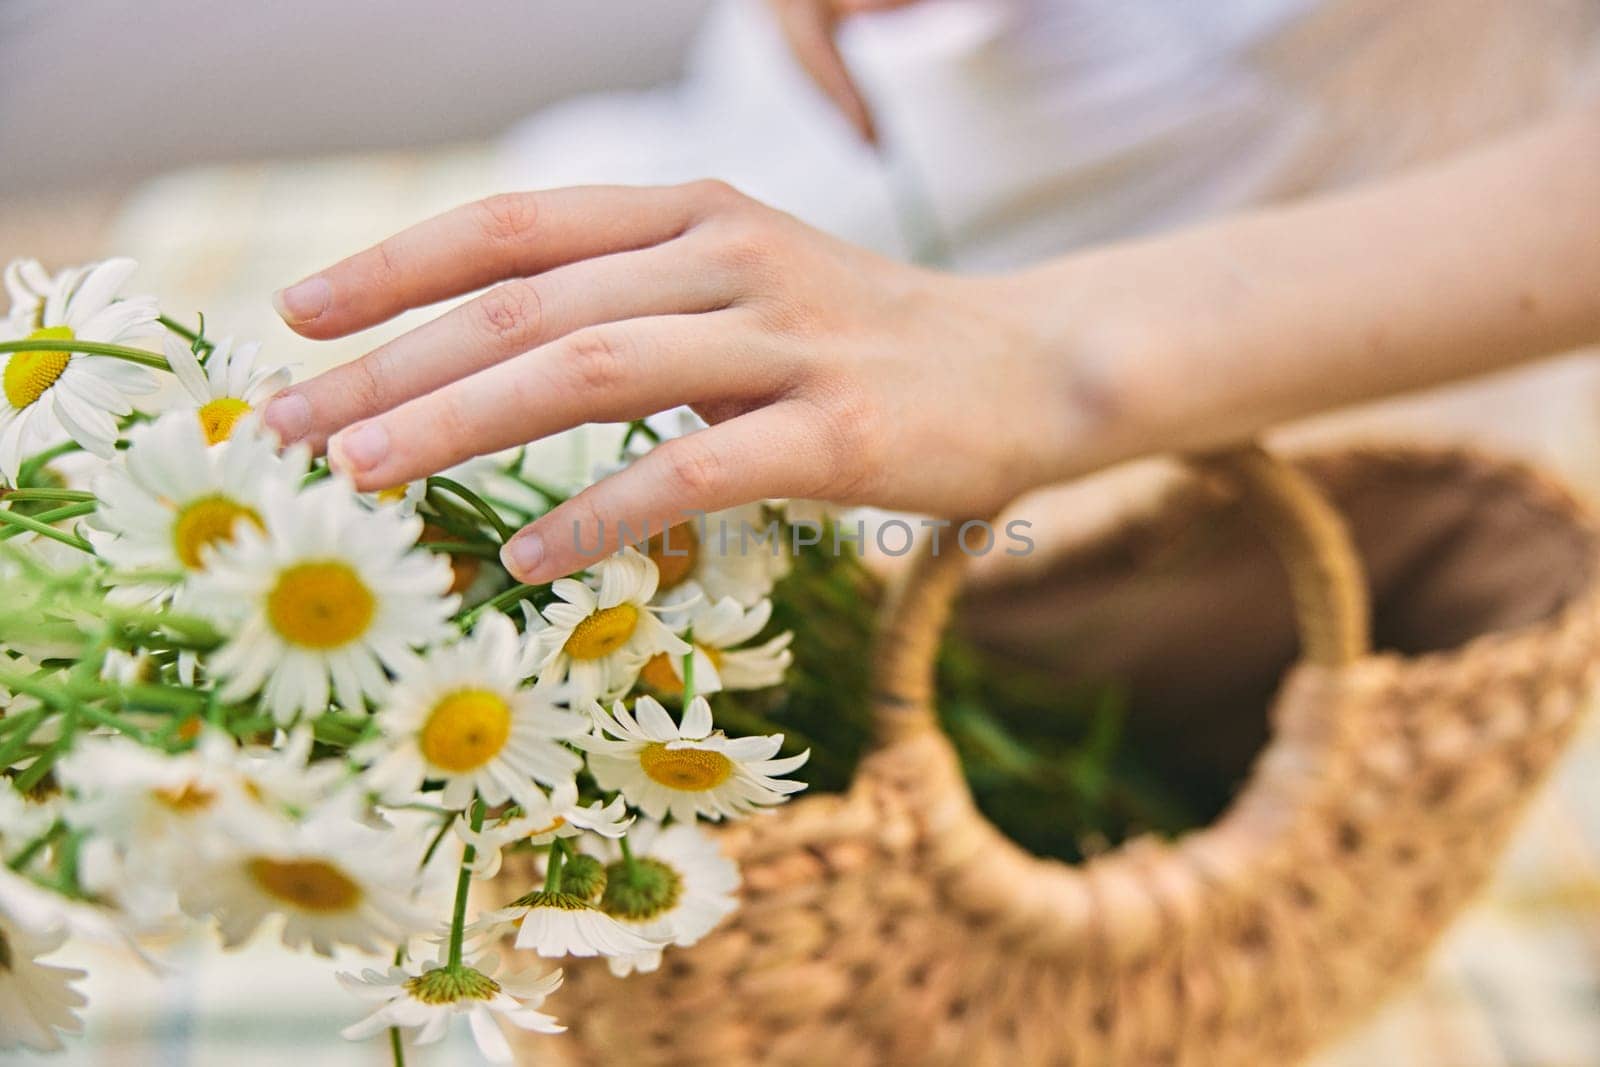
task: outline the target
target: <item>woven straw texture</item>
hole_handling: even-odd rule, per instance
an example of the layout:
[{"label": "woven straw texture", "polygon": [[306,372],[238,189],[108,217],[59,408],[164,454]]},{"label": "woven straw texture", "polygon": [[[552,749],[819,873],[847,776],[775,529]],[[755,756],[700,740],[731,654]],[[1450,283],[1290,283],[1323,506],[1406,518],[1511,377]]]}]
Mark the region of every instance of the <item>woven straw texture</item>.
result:
[{"label": "woven straw texture", "polygon": [[[930,708],[932,657],[961,574],[959,554],[923,560],[889,603],[879,648],[881,741],[847,795],[807,797],[720,834],[744,874],[741,909],[696,947],[670,950],[660,972],[617,981],[588,961],[571,967],[562,1007],[573,1033],[523,1044],[529,1061],[608,1064],[955,1065],[1283,1064],[1296,1061],[1367,1012],[1417,968],[1450,918],[1482,883],[1523,807],[1569,736],[1593,686],[1600,633],[1600,532],[1565,491],[1528,469],[1461,452],[1359,450],[1312,458],[1291,469],[1255,452],[1201,466],[1212,473],[1092,543],[1068,547],[1055,571],[1070,596],[1125,584],[1167,546],[1220,515],[1249,514],[1264,543],[1229,537],[1231,550],[1282,561],[1290,580],[1209,560],[1201,569],[1294,603],[1301,661],[1282,675],[1268,712],[1241,701],[1236,715],[1266,734],[1233,801],[1211,825],[1169,842],[1143,837],[1075,867],[1032,857],[1013,846],[976,810]],[[1175,583],[1162,618],[1182,624],[1200,587]],[[1244,635],[1239,658],[1271,657],[1282,635]],[[535,877],[528,865],[508,863],[502,890],[522,891]],[[1199,629],[1226,627],[1226,594]],[[1367,653],[1367,616],[1372,616],[1384,652]],[[1385,588],[1366,588],[1356,553]],[[1348,538],[1322,494],[1352,520]]]}]

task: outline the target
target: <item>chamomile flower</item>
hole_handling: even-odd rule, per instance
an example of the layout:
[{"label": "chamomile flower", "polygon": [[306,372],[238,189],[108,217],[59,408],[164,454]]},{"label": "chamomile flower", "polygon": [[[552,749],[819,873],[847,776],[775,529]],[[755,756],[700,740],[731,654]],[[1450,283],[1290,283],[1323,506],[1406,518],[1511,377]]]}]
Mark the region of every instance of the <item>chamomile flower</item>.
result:
[{"label": "chamomile flower", "polygon": [[[765,598],[747,610],[731,596],[714,603],[699,600],[685,609],[686,631],[694,648],[694,685],[697,693],[765,688],[781,683],[793,656],[788,647],[794,635],[786,631],[755,647],[739,648],[763,630],[771,618],[772,602]],[[658,693],[676,696],[684,691],[684,658],[658,654],[642,667],[640,680]]]},{"label": "chamomile flower", "polygon": [[657,600],[660,605],[676,607],[700,597],[716,602],[729,597],[749,608],[770,594],[775,582],[789,572],[790,558],[782,526],[759,502],[701,516],[657,534],[646,543],[645,552],[661,571]]},{"label": "chamomile flower", "polygon": [[231,337],[216,342],[203,365],[189,344],[169,333],[164,339],[164,351],[168,362],[179,381],[198,407],[195,412],[208,444],[214,445],[229,439],[236,425],[290,383],[292,371],[286,366],[257,366],[261,344],[253,342],[236,345]]},{"label": "chamomile flower", "polygon": [[235,821],[233,846],[206,861],[192,864],[179,892],[186,912],[197,917],[215,916],[224,944],[231,948],[247,940],[269,917],[283,916],[282,941],[292,949],[308,944],[319,954],[330,955],[335,945],[345,945],[371,952],[383,951],[428,927],[430,918],[412,902],[410,890],[416,879],[415,857],[410,855],[396,832],[363,824],[342,800],[326,804],[300,823],[260,818]]},{"label": "chamomile flower", "polygon": [[[156,382],[148,369],[116,357],[32,349],[0,356],[0,476],[14,482],[23,458],[64,434],[101,459],[110,459],[119,433],[116,419],[132,412],[130,398],[155,391]],[[0,325],[0,340],[83,341],[119,344],[153,335],[158,329],[156,304],[152,298],[116,299],[118,292],[138,267],[131,259],[113,259],[49,276],[37,261],[13,261],[3,275],[11,301],[9,316]]]},{"label": "chamomile flower", "polygon": [[[694,945],[738,906],[735,895],[741,882],[737,866],[722,853],[714,839],[692,823],[675,823],[667,827],[648,822],[639,824],[627,835],[633,860],[624,859],[619,847],[609,843],[599,852],[608,862],[600,909],[649,940],[680,946]],[[607,959],[611,971],[620,977],[636,971],[653,972],[660,964],[661,948],[634,956],[617,956]]]},{"label": "chamomile flower", "polygon": [[585,717],[552,705],[546,690],[521,688],[520,639],[511,620],[498,612],[482,616],[469,637],[434,649],[401,672],[377,717],[384,740],[372,746],[380,754],[366,776],[370,787],[388,796],[412,794],[427,780],[443,781],[442,804],[463,810],[477,793],[492,806],[515,800],[528,807],[544,800],[535,782],[551,788],[571,784],[583,760],[561,742],[588,732]]},{"label": "chamomile flower", "polygon": [[538,796],[522,805],[520,812],[473,831],[465,818],[458,818],[454,825],[457,835],[476,850],[471,870],[479,878],[492,878],[500,871],[503,848],[514,843],[525,843],[536,846],[548,844],[558,838],[573,838],[588,831],[606,838],[618,838],[627,832],[632,820],[621,797],[614,798],[609,804],[596,800],[585,806],[579,803],[576,784],[570,780],[555,787],[548,798]]},{"label": "chamomile flower", "polygon": [[651,819],[661,820],[669,814],[679,822],[742,816],[784,802],[788,796],[805,788],[804,783],[780,778],[804,765],[810,753],[775,759],[784,739],[782,735],[729,738],[714,729],[711,711],[705,697],[696,697],[685,711],[681,725],[675,722],[658,701],[646,695],[637,699],[632,715],[619,700],[609,713],[597,705],[592,707],[599,733],[576,742],[589,753],[588,767],[602,790],[616,790]]},{"label": "chamomile flower", "polygon": [[46,1053],[63,1049],[60,1033],[79,1033],[83,1026],[75,1011],[87,1004],[86,998],[72,984],[88,976],[84,971],[41,962],[41,958],[60,949],[66,941],[66,930],[43,934],[29,930],[0,914],[0,1049],[26,1048]]},{"label": "chamomile flower", "polygon": [[445,594],[451,583],[449,563],[415,547],[422,520],[362,508],[346,482],[334,477],[299,493],[268,485],[262,499],[263,530],[249,523],[235,523],[233,541],[219,547],[192,585],[196,605],[230,630],[230,640],[207,661],[213,675],[224,680],[219,695],[223,701],[239,701],[261,691],[264,705],[279,722],[290,722],[298,713],[319,714],[327,708],[331,691],[345,708],[360,709],[367,697],[381,697],[389,684],[384,668],[399,671],[415,663],[415,649],[442,636],[456,601]]},{"label": "chamomile flower", "polygon": [[651,560],[630,548],[596,563],[591,570],[593,586],[574,579],[558,579],[551,588],[560,601],[545,607],[541,616],[529,610],[529,636],[538,643],[533,657],[543,685],[563,684],[573,705],[617,697],[631,688],[645,662],[658,653],[681,656],[690,650],[653,612],[649,604],[656,591],[658,572]]},{"label": "chamomile flower", "polygon": [[529,893],[504,908],[485,914],[471,928],[474,936],[487,940],[516,928],[515,948],[532,951],[545,958],[611,956],[635,956],[658,947],[657,943],[626,927],[600,910],[588,899],[571,893],[541,889]]},{"label": "chamomile flower", "polygon": [[451,1021],[465,1016],[480,1053],[492,1063],[512,1063],[512,1050],[502,1030],[502,1020],[527,1031],[555,1034],[566,1030],[554,1017],[536,1010],[561,986],[562,973],[559,969],[536,979],[524,973],[499,976],[497,958],[491,954],[474,961],[468,966],[451,967],[441,964],[364,970],[360,976],[342,973],[337,976],[345,989],[361,999],[380,1002],[373,1014],[340,1032],[343,1037],[353,1040],[367,1039],[391,1028],[416,1031],[415,1043],[423,1046],[442,1039]]},{"label": "chamomile flower", "polygon": [[100,503],[88,537],[99,555],[119,572],[113,578],[124,598],[163,600],[182,588],[182,575],[205,571],[217,547],[231,542],[244,526],[261,530],[268,493],[294,494],[307,471],[309,453],[300,447],[279,456],[274,439],[253,420],[244,423],[224,445],[209,449],[200,424],[188,412],[169,412],[154,422],[134,429],[125,455],[104,468],[92,485]]},{"label": "chamomile flower", "polygon": [[22,1046],[46,1052],[61,1048],[57,1031],[76,1032],[80,1028],[73,1010],[86,1002],[69,984],[86,976],[82,971],[42,963],[39,958],[59,950],[69,937],[134,948],[119,921],[108,909],[68,898],[0,865],[0,1049]]},{"label": "chamomile flower", "polygon": [[80,873],[87,888],[112,900],[145,925],[171,917],[176,908],[177,884],[194,857],[230,847],[231,832],[223,817],[231,810],[250,810],[255,803],[247,780],[237,772],[237,747],[228,735],[207,731],[191,751],[168,755],[120,736],[81,738],[57,766],[57,775],[70,796],[62,811],[68,824],[86,834]]}]

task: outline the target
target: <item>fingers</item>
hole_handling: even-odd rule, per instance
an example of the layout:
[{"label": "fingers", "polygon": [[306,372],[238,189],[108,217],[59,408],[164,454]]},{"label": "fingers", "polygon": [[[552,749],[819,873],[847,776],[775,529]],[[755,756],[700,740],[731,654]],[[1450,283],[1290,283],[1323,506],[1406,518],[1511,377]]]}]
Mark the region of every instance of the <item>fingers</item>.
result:
[{"label": "fingers", "polygon": [[[501,558],[512,575],[523,582],[540,583],[571,573],[619,549],[619,533],[626,527],[628,539],[697,518],[695,512],[711,512],[768,496],[818,496],[829,483],[838,460],[807,405],[798,401],[784,401],[661,445],[625,469],[589,487],[518,533],[503,549]],[[740,532],[729,531],[730,543]]]},{"label": "fingers", "polygon": [[320,449],[330,435],[357,420],[370,417],[584,327],[631,318],[706,311],[728,305],[733,295],[731,279],[688,254],[679,240],[643,250],[616,254],[560,267],[532,278],[511,280],[361,357],[280,393],[266,408],[263,418],[286,442],[305,441]]},{"label": "fingers", "polygon": [[329,442],[329,464],[352,478],[359,489],[382,489],[438,471],[468,458],[525,443],[593,421],[617,422],[640,417],[683,404],[735,395],[768,395],[779,388],[785,372],[780,359],[763,353],[754,330],[742,328],[744,312],[730,311],[699,315],[665,316],[586,328],[550,344],[485,369],[336,434]]},{"label": "fingers", "polygon": [[407,229],[276,294],[273,301],[284,321],[304,336],[319,339],[339,337],[385,321],[402,311],[466,293],[507,278],[534,274],[566,263],[656,245],[681,234],[717,197],[703,184],[654,188],[586,187],[501,195],[460,207]]},{"label": "fingers", "polygon": [[847,121],[868,145],[877,145],[877,133],[871,113],[839,51],[835,39],[836,18],[830,4],[823,0],[777,0],[775,11],[781,28],[793,53],[813,82],[827,95]]}]

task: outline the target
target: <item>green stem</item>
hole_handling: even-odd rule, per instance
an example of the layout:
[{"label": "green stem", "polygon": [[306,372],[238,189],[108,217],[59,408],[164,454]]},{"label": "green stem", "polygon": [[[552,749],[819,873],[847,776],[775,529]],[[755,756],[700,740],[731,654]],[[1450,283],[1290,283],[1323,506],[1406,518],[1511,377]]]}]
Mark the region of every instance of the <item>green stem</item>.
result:
[{"label": "green stem", "polygon": [[[0,669],[0,687],[31,696],[56,706],[76,710],[87,701],[108,700],[114,707],[141,710],[203,713],[209,701],[207,694],[189,689],[136,683],[127,685],[86,680],[70,680],[59,683],[52,683]],[[115,725],[113,713],[96,708],[94,714],[106,716],[106,725]],[[128,723],[126,729],[137,730]]]},{"label": "green stem", "polygon": [[394,1067],[405,1067],[405,1059],[402,1034],[398,1027],[391,1027],[389,1031],[390,1045]]},{"label": "green stem", "polygon": [[453,541],[422,541],[418,546],[432,552],[454,555],[470,555],[488,559],[499,560],[499,551],[495,546],[488,544]]},{"label": "green stem", "polygon": [[[162,315],[157,318],[159,323],[171,332],[176,334],[193,344],[198,343],[208,349],[212,349],[216,346],[199,331],[189,329],[167,315]],[[204,316],[200,316],[203,330]]]},{"label": "green stem", "polygon": [[690,651],[683,656],[683,685],[682,704],[683,708],[686,712],[695,696],[694,659],[695,648],[693,640],[693,631],[692,626],[686,633],[685,638],[690,646]]},{"label": "green stem", "polygon": [[[453,969],[459,969],[462,965],[465,918],[472,873],[470,867],[476,856],[476,847],[468,843],[464,849],[456,889],[456,894],[450,936],[448,966]],[[471,810],[471,828],[475,833],[482,830],[485,812],[485,807],[481,799],[475,798]]]},{"label": "green stem", "polygon": [[78,713],[98,724],[115,730],[146,746],[156,747],[148,731],[136,726],[115,714],[88,704],[79,704],[76,709]]},{"label": "green stem", "polygon": [[77,728],[76,714],[70,711],[63,717],[60,736],[33,761],[28,768],[14,779],[13,788],[19,793],[26,794],[39,784],[54,766],[55,762],[71,748]]},{"label": "green stem", "polygon": [[11,530],[0,531],[0,537],[15,536],[14,531],[29,531],[91,554],[94,550],[88,541],[55,528],[48,523],[89,514],[96,510],[97,504],[79,504],[42,513],[36,517],[21,515],[7,509],[0,508],[0,525],[10,526]]},{"label": "green stem", "polygon": [[552,843],[547,864],[547,871],[543,892],[552,893],[560,892],[562,880],[562,869],[564,861],[564,855],[558,840]]},{"label": "green stem", "polygon": [[[51,711],[47,708],[41,707],[24,712],[14,718],[20,724],[0,747],[0,769],[10,767],[26,747],[33,733]],[[9,688],[4,680],[0,678],[0,687]]]},{"label": "green stem", "polygon": [[20,465],[17,479],[18,485],[29,485],[39,470],[56,458],[83,450],[77,442],[69,440],[38,453],[27,459]]},{"label": "green stem", "polygon": [[455,813],[447,813],[438,830],[430,841],[419,864],[419,869],[424,868],[430,863],[451,827],[455,817]]},{"label": "green stem", "polygon": [[474,492],[453,479],[440,475],[434,475],[427,479],[428,488],[439,488],[449,492],[468,504],[484,518],[496,532],[502,543],[509,540],[515,532],[504,521],[493,508]]},{"label": "green stem", "polygon": [[13,341],[0,342],[0,353],[31,352],[63,352],[71,354],[89,354],[113,357],[159,370],[170,371],[170,367],[165,358],[158,354],[125,346],[80,340],[60,341],[41,339],[26,339]]},{"label": "green stem", "polygon": [[91,502],[96,500],[95,494],[85,491],[48,488],[24,488],[10,489],[0,488],[0,498],[8,501],[17,500],[59,501],[76,502]]},{"label": "green stem", "polygon": [[629,421],[620,446],[620,454],[619,458],[626,459],[629,447],[635,436],[644,436],[653,445],[660,444],[661,436],[642,419]]},{"label": "green stem", "polygon": [[536,592],[543,587],[520,583],[495,596],[458,617],[458,623],[464,629],[470,629],[480,616],[489,611],[502,609],[525,598],[532,593]]},{"label": "green stem", "polygon": [[627,834],[624,834],[619,840],[622,856],[630,881],[636,881],[637,870],[636,863]]},{"label": "green stem", "polygon": [[46,831],[35,838],[26,845],[7,864],[12,871],[22,872],[39,853],[67,829],[66,824],[58,820],[51,825]]},{"label": "green stem", "polygon": [[141,629],[153,633],[168,631],[184,637],[188,643],[203,650],[213,649],[224,643],[224,637],[209,623],[197,617],[173,613],[167,614],[131,609],[108,608],[104,609],[106,620],[114,625]]}]

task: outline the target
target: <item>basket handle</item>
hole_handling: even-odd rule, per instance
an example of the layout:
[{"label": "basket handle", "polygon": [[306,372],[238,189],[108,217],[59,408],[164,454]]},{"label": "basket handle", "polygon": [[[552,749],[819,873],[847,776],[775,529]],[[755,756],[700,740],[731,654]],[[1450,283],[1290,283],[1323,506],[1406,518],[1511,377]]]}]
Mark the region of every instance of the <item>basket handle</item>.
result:
[{"label": "basket handle", "polygon": [[[1202,474],[1223,478],[1239,493],[1244,510],[1263,531],[1288,576],[1303,661],[1335,668],[1358,660],[1370,650],[1370,614],[1367,585],[1360,560],[1342,516],[1302,471],[1253,444],[1222,452],[1191,457],[1186,462]],[[902,581],[892,589],[885,605],[874,683],[875,715],[881,742],[938,727],[933,701],[937,652],[964,570],[965,554],[959,551],[936,553],[926,546]]]}]

